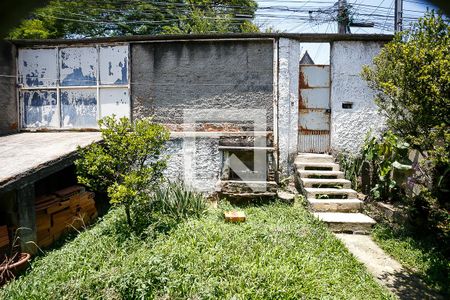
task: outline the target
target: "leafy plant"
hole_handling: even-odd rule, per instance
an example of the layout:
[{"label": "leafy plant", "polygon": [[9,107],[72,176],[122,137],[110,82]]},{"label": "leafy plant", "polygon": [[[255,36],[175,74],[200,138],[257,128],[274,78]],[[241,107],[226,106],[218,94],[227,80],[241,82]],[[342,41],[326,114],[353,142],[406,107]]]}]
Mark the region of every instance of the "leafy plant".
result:
[{"label": "leafy plant", "polygon": [[[378,56],[374,58],[373,67],[366,66],[363,71],[362,76],[376,93],[376,102],[381,112],[385,115],[389,129],[422,155],[421,164],[415,165],[416,173],[420,173],[414,183],[420,192],[413,195],[410,199],[409,207],[414,214],[414,221],[422,220],[419,227],[428,227],[430,233],[441,235],[445,241],[450,235],[450,200],[450,171],[450,89],[450,23],[440,14],[430,10],[409,30],[397,33],[392,41],[385,45]],[[380,182],[375,191],[381,197],[391,190],[395,188],[395,183],[390,180],[391,165],[386,163],[379,163]],[[391,149],[382,148],[373,153],[374,158],[380,156],[379,151],[383,152],[382,156],[387,158]]]},{"label": "leafy plant", "polygon": [[380,200],[391,200],[396,196],[400,196],[399,184],[395,180],[393,177],[393,171],[397,165],[411,164],[408,158],[408,152],[409,144],[405,142],[393,133],[393,132],[389,130],[384,132],[380,138],[374,137],[368,138],[366,141],[362,151],[362,156],[364,160],[371,163],[377,176],[375,185],[371,190],[373,198]]},{"label": "leafy plant", "polygon": [[192,216],[197,217],[204,215],[207,209],[207,205],[205,197],[201,194],[193,191],[189,189],[181,183],[175,182],[177,183],[170,183],[166,186],[158,188],[153,195],[153,199],[151,202],[151,206],[156,210],[173,218],[178,221],[188,218]]},{"label": "leafy plant", "polygon": [[431,165],[428,172],[433,178],[433,191],[438,200],[443,204],[448,201],[450,194],[438,188],[440,182],[450,183],[450,176],[446,171],[450,165],[450,53],[449,49],[450,39],[450,24],[444,20],[443,16],[430,11],[414,25],[412,29],[397,34],[392,42],[385,45],[378,56],[374,59],[372,67],[365,66],[362,75],[369,85],[377,94],[375,100],[381,111],[386,117],[389,128],[404,140],[410,144],[411,148],[419,151],[425,159]]},{"label": "leafy plant", "polygon": [[[85,37],[116,36],[154,34],[229,32],[255,32],[259,31],[258,27],[251,22],[257,8],[257,3],[253,0],[169,0],[165,2],[138,0],[133,1],[111,0],[80,0],[76,1],[58,0],[51,0],[46,6],[35,10],[16,28],[10,32],[9,37],[14,39],[27,38],[62,38]],[[237,18],[236,15],[245,15],[249,17]]]},{"label": "leafy plant", "polygon": [[148,196],[154,187],[162,181],[162,173],[166,166],[166,160],[162,155],[163,147],[169,136],[168,131],[161,125],[154,123],[148,118],[132,122],[127,118],[118,119],[113,116],[99,120],[100,129],[102,136],[102,143],[95,143],[85,148],[78,148],[80,158],[75,161],[79,183],[86,185],[96,191],[106,192],[112,204],[124,206],[126,213],[128,224],[132,227],[131,207],[133,202],[138,202],[148,200]]},{"label": "leafy plant", "polygon": [[340,166],[343,170],[345,178],[351,181],[351,185],[353,189],[358,190],[360,186],[359,183],[359,178],[361,174],[361,171],[364,160],[363,160],[361,155],[352,155],[341,153],[337,157]]}]

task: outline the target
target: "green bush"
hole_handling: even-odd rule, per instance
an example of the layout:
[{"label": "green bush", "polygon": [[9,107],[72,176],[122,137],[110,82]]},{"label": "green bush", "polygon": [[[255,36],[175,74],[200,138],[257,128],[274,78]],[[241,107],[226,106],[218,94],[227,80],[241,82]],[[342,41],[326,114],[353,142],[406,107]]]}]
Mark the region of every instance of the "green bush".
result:
[{"label": "green bush", "polygon": [[133,228],[131,212],[132,203],[148,201],[150,193],[156,185],[160,184],[163,178],[162,173],[166,166],[166,160],[162,155],[165,143],[169,137],[169,133],[162,125],[154,123],[148,118],[140,119],[132,122],[127,118],[118,119],[113,116],[100,120],[99,124],[103,142],[92,144],[85,148],[78,148],[80,158],[75,161],[78,181],[96,191],[106,192],[112,204],[125,206],[128,224]]},{"label": "green bush", "polygon": [[[408,206],[411,210],[418,227],[428,228],[429,232],[435,234],[448,245],[450,244],[450,188],[450,50],[450,23],[440,14],[430,11],[414,25],[412,29],[397,33],[393,40],[385,45],[378,56],[374,58],[373,66],[364,68],[362,75],[369,85],[376,93],[375,100],[381,112],[386,118],[388,126],[395,134],[410,145],[411,149],[417,150],[423,157],[422,164],[414,167],[423,175],[416,178],[415,184],[421,185],[420,193],[408,198]],[[380,197],[386,196],[386,192],[392,190],[394,182],[387,180],[382,180],[383,187],[379,185]],[[379,166],[379,174],[386,174],[385,179],[390,171],[391,165],[387,163]]]},{"label": "green bush", "polygon": [[151,206],[156,210],[161,212],[161,213],[173,218],[178,221],[192,217],[200,217],[205,214],[207,207],[206,199],[202,194],[195,192],[189,189],[181,183],[169,183],[169,185],[158,188],[153,195],[153,199],[151,202]]}]

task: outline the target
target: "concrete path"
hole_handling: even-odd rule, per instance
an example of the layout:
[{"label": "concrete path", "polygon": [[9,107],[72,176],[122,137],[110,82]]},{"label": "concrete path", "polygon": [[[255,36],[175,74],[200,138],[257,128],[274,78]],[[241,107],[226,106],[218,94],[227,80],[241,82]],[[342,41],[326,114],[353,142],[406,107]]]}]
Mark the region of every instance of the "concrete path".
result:
[{"label": "concrete path", "polygon": [[373,241],[369,235],[343,234],[335,234],[346,246],[353,255],[361,262],[365,265],[370,273],[400,299],[444,299],[436,293],[428,289],[424,283],[420,279],[403,268],[400,263],[390,257]]}]

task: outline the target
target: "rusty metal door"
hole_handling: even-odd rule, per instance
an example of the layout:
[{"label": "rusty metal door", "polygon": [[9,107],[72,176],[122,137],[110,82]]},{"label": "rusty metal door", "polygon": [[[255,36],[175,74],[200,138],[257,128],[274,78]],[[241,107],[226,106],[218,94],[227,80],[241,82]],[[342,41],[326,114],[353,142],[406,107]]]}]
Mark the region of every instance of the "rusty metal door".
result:
[{"label": "rusty metal door", "polygon": [[298,150],[300,152],[322,153],[329,152],[330,142],[330,65],[300,65],[299,92],[299,127]]}]

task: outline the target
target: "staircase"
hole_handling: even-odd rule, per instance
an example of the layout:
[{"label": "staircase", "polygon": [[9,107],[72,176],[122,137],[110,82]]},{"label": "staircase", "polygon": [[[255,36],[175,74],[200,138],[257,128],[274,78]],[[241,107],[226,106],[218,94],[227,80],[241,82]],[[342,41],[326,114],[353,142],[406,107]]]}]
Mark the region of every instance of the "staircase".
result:
[{"label": "staircase", "polygon": [[339,170],[339,165],[334,163],[334,159],[330,154],[299,153],[294,162],[296,170],[295,178],[297,186],[305,195],[311,211],[313,212],[315,216],[327,224],[332,231],[339,232],[368,233],[376,222],[366,215],[361,213],[363,202],[357,198],[357,192],[351,188],[351,184],[349,180],[344,179],[344,173]]}]

